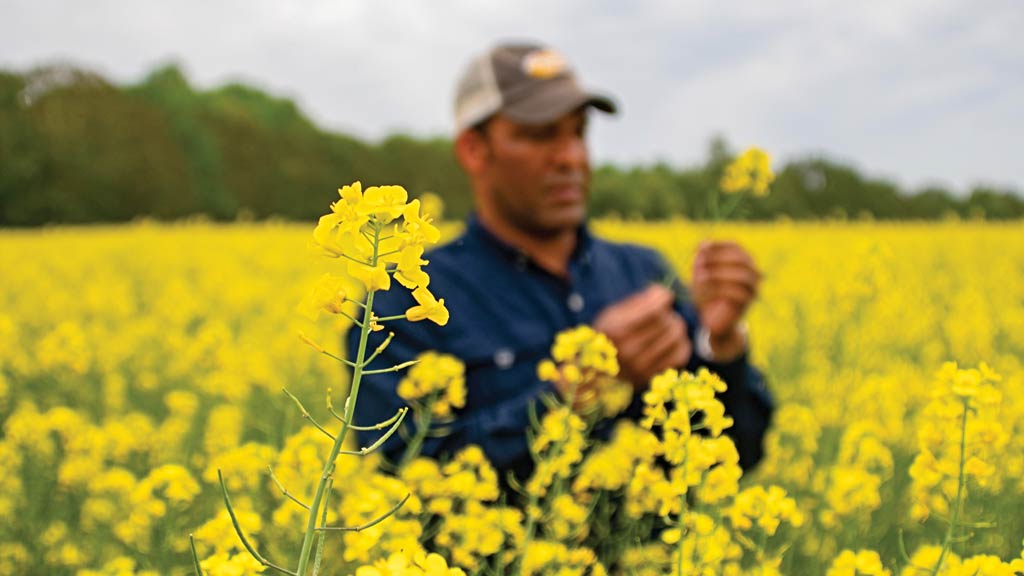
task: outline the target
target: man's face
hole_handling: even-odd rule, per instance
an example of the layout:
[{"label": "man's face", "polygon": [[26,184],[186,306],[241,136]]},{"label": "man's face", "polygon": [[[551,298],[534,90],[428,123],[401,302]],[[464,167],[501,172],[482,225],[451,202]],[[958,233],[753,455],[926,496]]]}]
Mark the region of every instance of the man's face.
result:
[{"label": "man's face", "polygon": [[527,125],[514,122],[499,114],[486,123],[482,136],[485,140],[485,158],[479,175],[484,189],[477,201],[489,203],[490,213],[507,224],[533,235],[550,236],[576,229],[585,219],[590,177],[588,153],[585,141],[586,111],[581,108],[550,123],[541,125]]}]

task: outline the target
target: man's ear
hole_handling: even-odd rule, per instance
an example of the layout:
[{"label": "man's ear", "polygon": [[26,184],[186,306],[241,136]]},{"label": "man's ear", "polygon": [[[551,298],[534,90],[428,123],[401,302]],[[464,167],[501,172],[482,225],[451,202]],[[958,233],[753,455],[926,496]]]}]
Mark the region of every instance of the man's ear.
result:
[{"label": "man's ear", "polygon": [[477,130],[469,129],[462,132],[455,138],[454,149],[456,159],[469,176],[475,175],[480,173],[484,168],[489,152],[486,137],[483,133]]}]

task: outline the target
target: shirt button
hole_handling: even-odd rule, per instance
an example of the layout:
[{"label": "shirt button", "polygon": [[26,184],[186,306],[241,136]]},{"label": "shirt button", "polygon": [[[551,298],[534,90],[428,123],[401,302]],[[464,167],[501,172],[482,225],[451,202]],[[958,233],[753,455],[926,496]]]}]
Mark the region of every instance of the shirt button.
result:
[{"label": "shirt button", "polygon": [[493,358],[494,362],[499,369],[506,370],[511,368],[515,360],[515,355],[512,350],[505,348],[501,348],[496,351]]},{"label": "shirt button", "polygon": [[568,308],[573,312],[579,313],[583,310],[584,304],[584,300],[582,296],[578,293],[573,293],[568,297],[567,302]]},{"label": "shirt button", "polygon": [[515,259],[515,264],[517,269],[521,271],[525,271],[527,267],[528,263],[528,256],[522,253],[518,253]]}]

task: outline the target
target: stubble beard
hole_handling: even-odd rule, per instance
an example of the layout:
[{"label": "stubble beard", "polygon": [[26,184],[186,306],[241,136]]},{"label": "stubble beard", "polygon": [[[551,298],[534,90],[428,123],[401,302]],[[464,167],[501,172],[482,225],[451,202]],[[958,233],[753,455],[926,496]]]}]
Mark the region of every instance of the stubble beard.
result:
[{"label": "stubble beard", "polygon": [[583,224],[586,219],[588,208],[588,194],[584,184],[584,192],[582,201],[571,205],[535,206],[525,206],[509,201],[509,190],[496,190],[493,196],[496,208],[506,222],[522,232],[538,238],[554,238],[569,232],[573,233]]}]

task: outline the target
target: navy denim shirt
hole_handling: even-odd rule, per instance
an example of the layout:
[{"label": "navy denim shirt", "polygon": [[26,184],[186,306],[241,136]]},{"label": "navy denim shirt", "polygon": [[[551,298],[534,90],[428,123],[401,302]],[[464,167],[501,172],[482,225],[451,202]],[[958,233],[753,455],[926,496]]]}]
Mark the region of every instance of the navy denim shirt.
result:
[{"label": "navy denim shirt", "polygon": [[[404,362],[429,349],[455,355],[466,364],[467,400],[444,437],[427,439],[421,453],[437,457],[452,453],[469,444],[479,444],[499,472],[513,471],[522,478],[533,468],[526,442],[532,404],[540,414],[545,406],[537,400],[543,391],[555,392],[552,386],[538,379],[535,366],[548,355],[556,332],[583,324],[591,324],[604,308],[655,283],[664,281],[670,270],[655,251],[633,245],[613,243],[592,237],[585,225],[579,229],[577,246],[570,260],[568,278],[559,278],[540,268],[524,253],[501,242],[471,216],[463,236],[427,254],[431,293],[443,299],[450,312],[450,321],[444,328],[427,321],[412,323],[402,320],[388,323],[385,331],[372,334],[367,350],[374,350],[389,330],[396,337],[370,368],[380,368]],[[714,364],[694,355],[685,368],[692,371],[704,365],[719,374],[729,386],[720,397],[736,423],[729,432],[737,444],[743,468],[749,468],[761,458],[763,437],[773,408],[761,374],[748,364],[746,355],[728,364]],[[395,392],[402,373],[369,375],[363,379],[356,413],[358,425],[370,425],[389,418],[406,403]],[[391,291],[376,293],[374,311],[380,317],[402,314],[415,303],[408,291],[396,285]],[[700,323],[695,308],[681,297],[675,305],[686,321],[691,341]],[[381,447],[392,462],[400,458],[406,444],[396,433]],[[355,357],[359,330],[351,330],[348,337],[348,357]],[[360,432],[359,443],[365,447],[380,437],[380,432]],[[641,402],[638,393],[627,415],[639,417]],[[605,437],[610,427],[606,425],[597,434]]]}]

